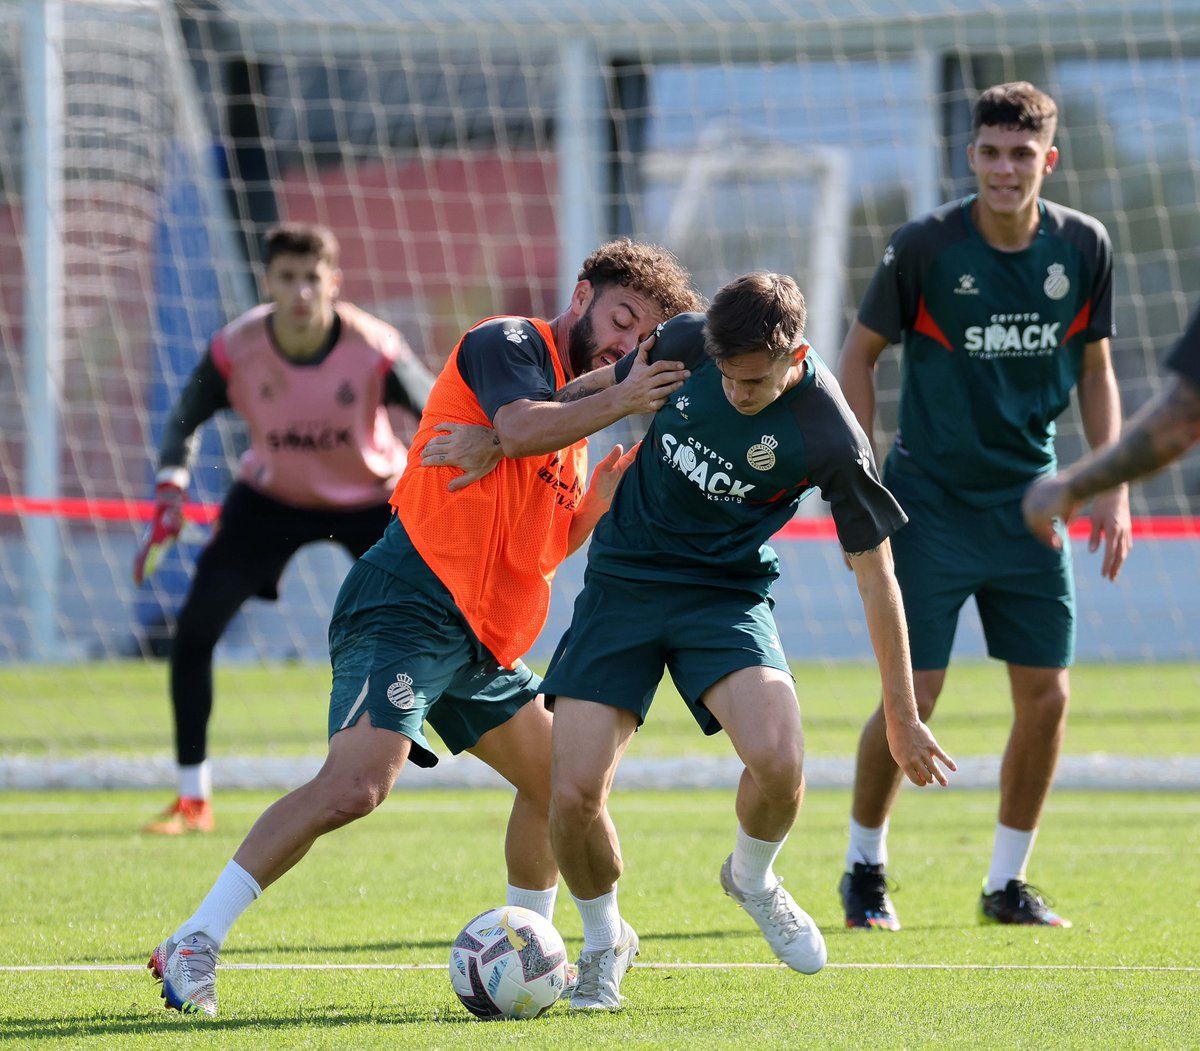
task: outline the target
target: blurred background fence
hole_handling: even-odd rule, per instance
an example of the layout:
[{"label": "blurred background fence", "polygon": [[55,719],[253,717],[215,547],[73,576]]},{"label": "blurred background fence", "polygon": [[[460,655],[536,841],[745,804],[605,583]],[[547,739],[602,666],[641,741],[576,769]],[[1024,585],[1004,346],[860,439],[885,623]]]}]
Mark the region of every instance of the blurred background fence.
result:
[{"label": "blurred background fence", "polygon": [[[973,97],[991,82],[1029,78],[1059,100],[1062,161],[1045,195],[1100,217],[1116,243],[1116,368],[1128,413],[1160,387],[1159,364],[1200,295],[1200,3],[905,0],[587,2],[334,0],[0,0],[0,661],[88,659],[154,653],[166,642],[197,548],[184,543],[148,588],[135,590],[129,572],[165,413],[216,327],[257,300],[261,233],[278,219],[323,221],[341,241],[345,296],[398,326],[430,367],[438,368],[466,325],[500,311],[551,316],[563,305],[581,259],[598,241],[620,234],[667,243],[691,269],[705,294],[749,268],[792,272],[810,297],[812,343],[831,361],[891,231],[908,218],[972,189],[965,156]],[[1195,658],[1200,610],[1200,538],[1144,542],[1117,588],[1099,586],[1097,565],[1080,556],[1082,656],[1102,660]],[[796,657],[823,659],[869,655],[855,591],[829,542],[781,541],[780,620]],[[324,658],[324,620],[346,562],[336,551],[306,552],[287,575],[282,609],[251,605],[224,643],[224,656]],[[1161,518],[1197,513],[1200,465],[1195,455],[1134,492],[1134,513]],[[242,437],[234,420],[209,428],[193,478],[198,502],[219,502]],[[882,438],[894,425],[899,369],[894,352],[880,367]],[[552,647],[579,576],[569,567],[537,656]],[[1060,456],[1069,462],[1083,446],[1074,409],[1061,423]],[[977,629],[967,624],[959,652],[980,653]]]}]

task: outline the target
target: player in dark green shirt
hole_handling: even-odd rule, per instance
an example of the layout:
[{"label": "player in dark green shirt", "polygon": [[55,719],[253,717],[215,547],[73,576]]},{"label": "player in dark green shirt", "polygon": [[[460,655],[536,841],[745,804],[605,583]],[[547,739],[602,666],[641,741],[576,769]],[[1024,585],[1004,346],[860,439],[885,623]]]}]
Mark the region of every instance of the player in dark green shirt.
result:
[{"label": "player in dark green shirt", "polygon": [[615,1010],[621,1003],[619,983],[637,950],[637,938],[616,907],[621,850],[605,804],[613,772],[630,738],[645,717],[665,666],[704,733],[727,732],[745,768],[737,798],[738,839],[720,874],[722,888],[755,919],[778,959],[808,974],[823,967],[827,953],[821,933],[776,878],[771,867],[800,808],[804,744],[794,686],[771,610],[770,589],[780,570],[769,540],[814,488],[829,503],[841,542],[855,570],[884,685],[884,703],[895,760],[916,785],[946,780],[936,761],[954,767],[917,716],[898,588],[893,575],[888,538],[906,518],[879,480],[871,450],[829,371],[803,340],[804,300],[794,280],[760,272],[737,279],[718,293],[707,315],[684,314],[660,326],[653,357],[683,361],[692,375],[658,412],[592,541],[585,584],[543,686],[554,700],[552,835],[559,866],[582,914],[585,941],[572,1007]]},{"label": "player in dark green shirt", "polygon": [[[883,476],[911,520],[893,548],[910,637],[917,701],[924,719],[931,713],[944,684],[960,608],[974,595],[990,655],[1008,664],[1015,720],[1001,770],[999,821],[980,906],[985,918],[1005,923],[1066,925],[1025,882],[1026,866],[1062,742],[1074,645],[1074,588],[1068,549],[1053,551],[1036,542],[1024,526],[1019,499],[1030,482],[1055,470],[1054,423],[1077,387],[1084,430],[1093,448],[1115,440],[1120,428],[1120,399],[1110,360],[1112,325],[1112,249],[1098,220],[1040,199],[1041,183],[1057,164],[1055,103],[1024,81],[990,88],[977,101],[969,157],[978,192],[909,223],[893,235],[843,347],[838,374],[849,403],[867,433],[873,432],[875,363],[889,343],[904,342],[899,428]],[[868,721],[860,742],[842,898],[848,927],[900,928],[886,890],[886,826],[900,779],[889,753],[881,712]],[[1095,501],[1090,549],[1106,541],[1101,573],[1114,581],[1131,543],[1127,493],[1122,489]]]},{"label": "player in dark green shirt", "polygon": [[1034,534],[1055,548],[1062,542],[1054,524],[1069,521],[1082,502],[1099,492],[1157,471],[1188,451],[1200,438],[1200,310],[1196,311],[1167,361],[1167,367],[1175,374],[1161,393],[1145,405],[1130,421],[1117,444],[1089,454],[1060,474],[1039,478],[1026,492],[1022,503],[1027,525]]}]

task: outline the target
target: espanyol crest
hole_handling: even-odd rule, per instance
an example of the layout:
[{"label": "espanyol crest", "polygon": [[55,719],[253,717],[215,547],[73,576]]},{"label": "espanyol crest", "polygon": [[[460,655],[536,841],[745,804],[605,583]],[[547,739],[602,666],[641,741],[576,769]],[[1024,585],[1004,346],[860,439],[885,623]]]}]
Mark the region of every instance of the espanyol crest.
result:
[{"label": "espanyol crest", "polygon": [[1065,272],[1065,266],[1060,263],[1053,263],[1048,268],[1048,275],[1044,282],[1043,288],[1047,297],[1055,301],[1060,300],[1066,296],[1070,290],[1070,281]]},{"label": "espanyol crest", "polygon": [[778,446],[778,440],[772,435],[764,435],[760,442],[751,447],[747,453],[747,461],[751,467],[759,471],[767,471],[772,469],[776,462],[775,450]]},{"label": "espanyol crest", "polygon": [[413,679],[403,672],[397,675],[396,681],[390,684],[387,690],[387,697],[390,703],[395,707],[402,710],[409,710],[415,705],[415,696],[412,687]]}]

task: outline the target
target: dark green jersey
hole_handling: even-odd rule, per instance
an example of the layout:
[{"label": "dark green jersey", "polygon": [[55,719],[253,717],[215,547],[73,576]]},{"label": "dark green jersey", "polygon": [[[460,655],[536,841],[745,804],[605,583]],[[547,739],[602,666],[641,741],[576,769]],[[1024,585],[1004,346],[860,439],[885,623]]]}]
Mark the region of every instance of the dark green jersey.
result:
[{"label": "dark green jersey", "polygon": [[1080,372],[1085,344],[1112,336],[1112,248],[1103,225],[1088,215],[1042,200],[1040,229],[1029,248],[1006,253],[987,245],[970,219],[971,196],[903,226],[891,239],[858,314],[859,322],[895,342],[903,338],[904,358],[896,450],[963,501],[984,508],[1016,498],[1033,477],[1054,470],[1054,419],[1066,408]]},{"label": "dark green jersey", "polygon": [[815,487],[829,504],[843,548],[857,552],[874,548],[906,521],[902,510],[880,482],[869,445],[826,365],[810,351],[801,381],[756,415],[743,416],[726,400],[720,372],[704,352],[704,314],[682,314],[661,326],[652,358],[685,361],[693,374],[655,416],[638,454],[618,488],[610,510],[597,525],[588,555],[591,569],[632,579],[698,583],[746,589],[765,595],[778,574],[778,558],[767,541],[793,515],[800,500]]}]

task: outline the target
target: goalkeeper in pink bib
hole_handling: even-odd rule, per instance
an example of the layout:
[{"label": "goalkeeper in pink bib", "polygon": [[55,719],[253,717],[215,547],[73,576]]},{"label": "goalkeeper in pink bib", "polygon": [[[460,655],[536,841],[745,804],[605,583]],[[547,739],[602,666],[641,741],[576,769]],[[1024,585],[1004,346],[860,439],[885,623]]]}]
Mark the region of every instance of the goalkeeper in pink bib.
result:
[{"label": "goalkeeper in pink bib", "polygon": [[[170,414],[159,450],[155,514],[134,562],[134,580],[141,585],[183,528],[182,510],[195,431],[219,410],[233,410],[247,422],[250,440],[235,483],[224,500],[215,534],[197,561],[195,576],[179,616],[169,664],[179,779],[178,799],[144,831],[162,834],[211,831],[213,824],[207,730],[212,707],[212,653],[235,612],[252,596],[274,601],[282,572],[293,555],[306,544],[333,539],[356,559],[379,539],[391,516],[388,500],[407,460],[407,449],[396,434],[389,413],[392,408],[420,416],[434,380],[394,328],[353,305],[339,301],[338,244],[330,231],[320,226],[284,224],[267,232],[265,250],[267,303],[250,310],[216,333]],[[488,431],[465,436],[462,485],[492,467],[499,455]]]}]

